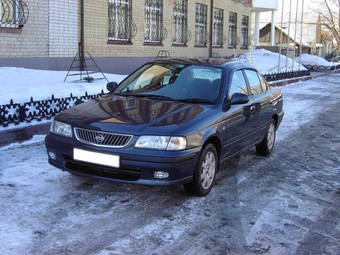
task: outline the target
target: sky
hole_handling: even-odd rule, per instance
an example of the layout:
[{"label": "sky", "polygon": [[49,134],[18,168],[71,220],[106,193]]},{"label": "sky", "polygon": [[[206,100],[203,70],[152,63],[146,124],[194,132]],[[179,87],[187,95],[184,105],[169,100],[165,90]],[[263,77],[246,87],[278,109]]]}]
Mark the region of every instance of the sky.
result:
[{"label": "sky", "polygon": [[[0,148],[0,158],[9,157],[7,161],[0,160],[0,183],[4,188],[0,197],[0,254],[25,254],[25,247],[29,247],[37,241],[32,236],[32,232],[41,231],[48,231],[42,222],[46,221],[47,210],[51,209],[55,201],[59,201],[61,197],[67,196],[68,191],[73,189],[74,183],[68,174],[54,168],[47,164],[47,156],[43,148],[44,135],[36,135],[31,140],[20,143],[14,143]],[[43,71],[9,67],[0,67],[1,82],[0,87],[0,104],[7,103],[12,98],[16,103],[27,101],[32,95],[35,100],[48,99],[52,93],[57,97],[68,96],[71,92],[75,95],[82,95],[87,91],[91,93],[96,93],[105,88],[106,80],[98,80],[92,83],[74,82],[70,79],[64,83],[65,72],[58,71]],[[323,110],[311,100],[311,96],[317,97],[318,93],[331,98],[332,92],[331,86],[327,86],[327,83],[337,83],[340,75],[322,77],[303,82],[294,83],[280,88],[283,92],[284,98],[284,107],[285,115],[282,123],[277,133],[277,142],[281,141],[303,125],[317,116]],[[277,65],[277,61],[271,53],[262,50],[254,53],[254,63],[261,71],[266,71]],[[69,222],[82,224],[83,219],[91,217],[80,210],[77,214],[61,215],[63,222]],[[142,235],[159,228],[159,222],[152,222],[138,234]],[[121,80],[125,76],[110,74],[105,74],[109,80]],[[53,223],[53,231],[61,231],[62,223]],[[126,243],[122,240],[115,244],[123,250]],[[184,226],[178,225],[176,228],[179,233]],[[309,109],[309,114],[305,114],[301,117],[306,108]],[[311,61],[317,61],[309,56],[304,56]],[[191,204],[187,202],[186,207],[191,208]],[[66,190],[57,189],[62,185]],[[97,254],[109,254],[103,251]],[[295,100],[298,93],[300,100]],[[43,192],[48,196],[40,196]],[[56,211],[57,214],[63,211]]]}]

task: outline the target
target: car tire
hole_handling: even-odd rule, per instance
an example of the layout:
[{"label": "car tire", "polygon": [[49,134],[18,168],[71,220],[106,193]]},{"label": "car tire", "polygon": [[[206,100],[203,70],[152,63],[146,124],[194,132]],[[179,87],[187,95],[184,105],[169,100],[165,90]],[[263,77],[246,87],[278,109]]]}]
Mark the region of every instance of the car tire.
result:
[{"label": "car tire", "polygon": [[276,124],[274,120],[272,119],[267,128],[266,134],[265,135],[261,143],[257,145],[256,146],[256,150],[259,155],[268,156],[272,151],[274,147],[276,136]]},{"label": "car tire", "polygon": [[193,180],[189,183],[184,185],[185,191],[192,195],[199,196],[199,197],[206,196],[211,190],[213,186],[215,181],[215,177],[218,170],[219,163],[218,162],[218,157],[216,149],[214,145],[208,144],[203,149],[194,173]]}]

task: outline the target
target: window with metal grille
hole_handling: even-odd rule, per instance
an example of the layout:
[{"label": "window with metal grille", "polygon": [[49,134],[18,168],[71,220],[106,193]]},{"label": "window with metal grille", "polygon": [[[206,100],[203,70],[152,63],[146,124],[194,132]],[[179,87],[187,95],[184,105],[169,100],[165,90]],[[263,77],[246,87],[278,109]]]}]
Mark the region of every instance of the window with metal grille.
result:
[{"label": "window with metal grille", "polygon": [[173,17],[174,27],[173,44],[185,44],[188,42],[187,21],[187,0],[175,0],[174,2]]},{"label": "window with metal grille", "polygon": [[222,9],[214,8],[214,14],[213,39],[213,45],[216,46],[222,47],[223,43],[223,15],[224,13]]},{"label": "window with metal grille", "polygon": [[136,27],[132,20],[132,5],[131,0],[109,0],[108,5],[108,20],[109,24],[108,39],[114,41],[119,41],[126,42],[130,41],[135,36],[136,32]]},{"label": "window with metal grille", "polygon": [[165,36],[163,25],[163,1],[161,0],[146,0],[145,3],[145,37],[144,39],[146,43],[160,43],[164,40]]},{"label": "window with metal grille", "polygon": [[249,35],[248,31],[249,23],[249,16],[242,15],[242,21],[241,38],[241,48],[247,48],[249,44]]},{"label": "window with metal grille", "polygon": [[229,12],[229,25],[228,42],[228,46],[233,48],[236,47],[237,43],[237,13],[231,12]]},{"label": "window with metal grille", "polygon": [[207,37],[207,6],[205,5],[196,3],[196,8],[195,27],[195,44],[197,45],[201,45],[205,46],[206,45]]},{"label": "window with metal grille", "polygon": [[20,28],[24,26],[24,25],[27,21],[29,16],[29,10],[26,4],[21,0],[0,0],[0,27],[16,28]]}]

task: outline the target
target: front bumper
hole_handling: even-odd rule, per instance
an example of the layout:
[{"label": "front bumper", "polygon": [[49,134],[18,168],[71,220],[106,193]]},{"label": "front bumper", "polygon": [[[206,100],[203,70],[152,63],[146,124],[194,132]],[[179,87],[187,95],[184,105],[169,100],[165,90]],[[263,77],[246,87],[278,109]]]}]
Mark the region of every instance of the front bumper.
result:
[{"label": "front bumper", "polygon": [[[64,171],[67,171],[73,174],[94,178],[105,180],[128,183],[157,186],[167,186],[180,185],[191,181],[196,167],[200,152],[200,147],[183,151],[160,151],[154,150],[136,149],[132,147],[122,148],[109,148],[97,147],[81,143],[75,140],[50,133],[45,137],[45,144],[49,157],[48,162],[52,165]],[[85,150],[115,155],[118,155],[120,159],[120,167],[117,168],[74,160],[73,153],[73,148],[79,148]],[[157,171],[167,172],[170,175],[164,179],[156,179],[153,174]],[[55,159],[50,158],[50,152],[54,153]]]}]

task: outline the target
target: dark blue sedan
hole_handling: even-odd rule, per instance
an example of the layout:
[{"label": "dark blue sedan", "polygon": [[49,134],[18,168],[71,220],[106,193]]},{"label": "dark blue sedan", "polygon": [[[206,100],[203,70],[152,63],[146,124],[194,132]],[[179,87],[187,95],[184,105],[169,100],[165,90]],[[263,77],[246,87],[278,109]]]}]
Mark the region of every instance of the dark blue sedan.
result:
[{"label": "dark blue sedan", "polygon": [[110,92],[102,97],[78,105],[62,112],[55,117],[45,141],[50,164],[72,174],[127,183],[166,186],[183,184],[186,191],[197,196],[206,196],[213,186],[216,174],[222,162],[248,148],[255,145],[258,154],[269,155],[274,147],[276,132],[284,116],[282,92],[278,89],[271,89],[261,75],[249,63],[208,58],[206,59],[160,59],[145,64],[126,78],[119,84],[111,82],[106,86]]}]

